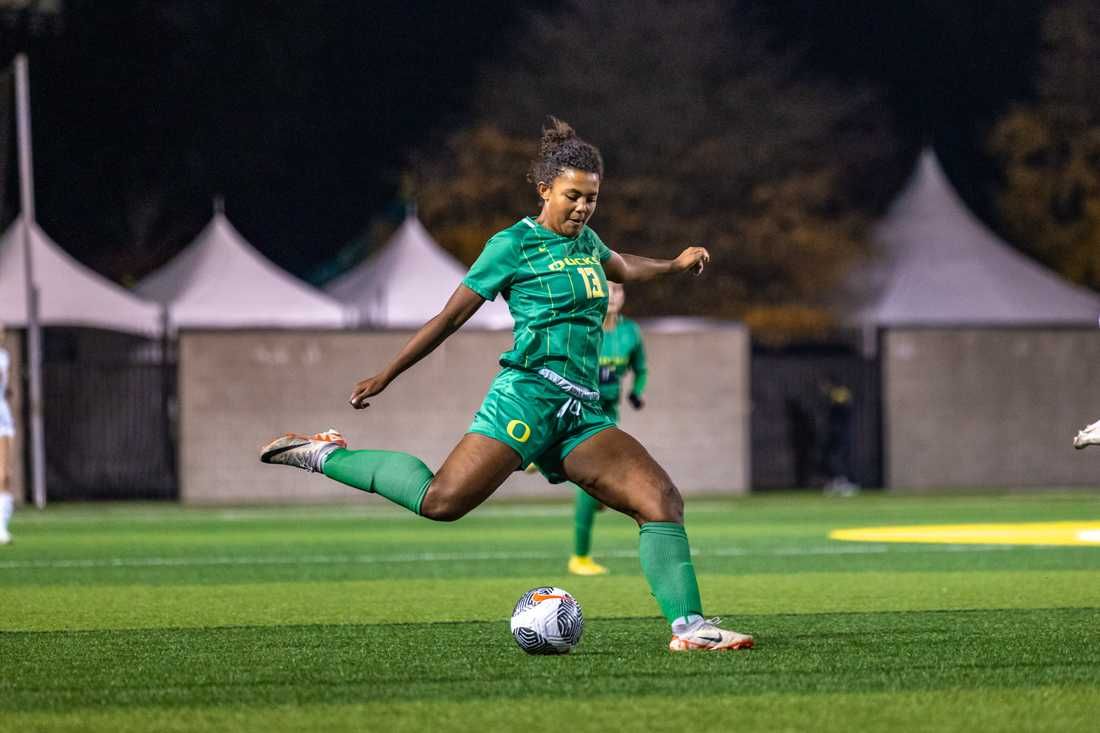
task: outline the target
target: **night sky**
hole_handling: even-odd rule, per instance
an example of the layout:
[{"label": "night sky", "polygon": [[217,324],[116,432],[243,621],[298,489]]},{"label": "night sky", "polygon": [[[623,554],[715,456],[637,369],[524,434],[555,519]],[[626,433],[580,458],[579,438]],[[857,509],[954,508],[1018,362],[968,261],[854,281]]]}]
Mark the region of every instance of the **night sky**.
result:
[{"label": "night sky", "polygon": [[807,71],[843,80],[871,82],[882,89],[896,119],[904,146],[932,143],[961,195],[992,227],[997,228],[989,197],[996,173],[983,149],[989,126],[1015,102],[1025,102],[1032,98],[1037,71],[1038,34],[1044,3],[1034,0],[1006,2],[963,0],[847,0],[843,3],[805,0],[755,0],[750,4],[766,18],[781,43],[805,47]]},{"label": "night sky", "polygon": [[[399,216],[398,179],[406,155],[463,122],[480,64],[489,63],[529,8],[553,8],[556,2],[377,3],[263,2],[257,0],[67,0],[61,27],[35,35],[17,21],[1,27],[0,51],[5,59],[21,48],[30,52],[39,221],[79,259],[117,280],[139,277],[189,241],[209,218],[213,195],[224,194],[230,218],[248,239],[279,264],[305,277],[380,216]],[[900,144],[914,152],[925,141],[932,140],[963,195],[991,223],[989,195],[994,173],[981,148],[988,125],[1015,100],[1027,100],[1034,81],[1040,2],[1017,2],[745,0],[744,6],[764,23],[777,47],[804,49],[804,74],[880,85],[897,122]],[[9,168],[6,219],[17,201]],[[883,186],[896,189],[909,171],[901,167]]]}]

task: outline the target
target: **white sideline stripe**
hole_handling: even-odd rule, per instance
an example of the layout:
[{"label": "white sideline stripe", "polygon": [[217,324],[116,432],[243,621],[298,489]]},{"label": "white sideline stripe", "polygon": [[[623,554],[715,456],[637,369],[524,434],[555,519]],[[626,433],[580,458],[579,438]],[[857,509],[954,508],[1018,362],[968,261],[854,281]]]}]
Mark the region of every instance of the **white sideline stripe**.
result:
[{"label": "white sideline stripe", "polygon": [[[282,520],[289,521],[342,521],[359,520],[410,521],[418,519],[416,515],[406,512],[391,511],[370,507],[356,507],[352,506],[324,511],[313,511],[289,505],[283,508],[262,510],[209,510],[205,509],[183,510],[179,512],[113,513],[108,509],[100,513],[83,512],[69,516],[20,512],[17,518],[20,524],[48,525],[61,524],[83,524],[101,521],[164,523],[214,521],[239,522]],[[533,518],[573,516],[573,506],[525,506],[481,507],[471,517],[500,517]]]},{"label": "white sideline stripe", "polygon": [[[0,570],[50,568],[196,567],[209,566],[315,565],[478,561],[552,560],[565,558],[565,554],[546,552],[505,552],[439,553],[424,553],[385,555],[317,555],[274,557],[225,556],[201,558],[185,557],[177,558],[161,557],[0,561]],[[798,547],[775,548],[767,550],[752,550],[734,547],[718,548],[702,551],[693,550],[692,555],[698,557],[805,556],[859,555],[896,553],[982,552],[1012,550],[1020,547],[1008,545],[968,545],[930,545],[918,547],[908,547],[881,545]],[[631,558],[639,556],[635,550],[613,550],[600,553],[600,557]],[[1030,546],[1026,549],[1043,549],[1043,546]]]},{"label": "white sideline stripe", "polygon": [[[218,512],[211,518],[233,522],[264,521],[275,519],[314,520],[326,521],[333,520],[365,519],[374,520],[418,520],[418,516],[409,512],[382,510],[371,508],[361,510],[322,512],[314,514],[307,512],[300,515],[293,515],[293,506],[285,509],[256,511],[244,510],[230,510]],[[574,512],[574,506],[562,506],[525,507],[519,506],[482,507],[475,510],[469,517],[501,517],[534,518],[572,516]]]}]

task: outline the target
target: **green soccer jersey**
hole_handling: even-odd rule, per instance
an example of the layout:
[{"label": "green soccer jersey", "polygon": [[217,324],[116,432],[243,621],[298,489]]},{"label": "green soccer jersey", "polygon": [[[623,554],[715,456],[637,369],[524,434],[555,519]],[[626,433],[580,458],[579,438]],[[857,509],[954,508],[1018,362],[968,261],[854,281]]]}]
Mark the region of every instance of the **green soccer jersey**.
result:
[{"label": "green soccer jersey", "polygon": [[614,329],[604,333],[599,359],[599,387],[601,402],[617,402],[621,395],[621,383],[628,371],[634,371],[634,379],[631,392],[638,397],[643,396],[647,380],[647,371],[645,351],[640,328],[634,321],[620,316]]},{"label": "green soccer jersey", "polygon": [[486,300],[493,300],[499,292],[506,300],[515,323],[513,348],[500,356],[501,365],[532,371],[545,367],[581,386],[594,390],[598,389],[598,362],[603,322],[607,308],[607,282],[602,265],[612,254],[594,231],[586,226],[574,239],[554,233],[527,217],[490,238],[462,283]]}]

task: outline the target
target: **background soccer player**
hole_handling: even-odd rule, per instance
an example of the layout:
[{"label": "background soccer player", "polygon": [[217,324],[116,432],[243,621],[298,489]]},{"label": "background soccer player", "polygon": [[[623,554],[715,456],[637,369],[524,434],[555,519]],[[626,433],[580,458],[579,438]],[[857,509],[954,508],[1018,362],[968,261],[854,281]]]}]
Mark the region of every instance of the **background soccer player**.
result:
[{"label": "background soccer player", "polygon": [[[622,285],[609,281],[607,314],[602,325],[603,337],[599,359],[599,388],[601,408],[614,423],[619,423],[619,409],[623,380],[629,372],[633,371],[633,381],[628,400],[636,410],[645,406],[642,398],[647,380],[647,371],[645,351],[641,330],[635,322],[620,314],[625,301],[625,291]],[[576,493],[574,520],[574,553],[568,564],[568,572],[579,575],[598,575],[608,573],[607,568],[595,562],[590,555],[594,517],[604,506],[578,486]]]},{"label": "background soccer player", "polygon": [[634,518],[640,527],[640,559],[646,579],[674,633],[668,648],[675,651],[751,648],[753,637],[726,630],[705,619],[683,520],[683,500],[670,478],[641,445],[598,409],[598,356],[607,304],[607,279],[630,283],[682,272],[700,273],[710,256],[703,247],[689,247],[672,261],[613,253],[587,225],[596,208],[603,169],[598,149],[578,138],[570,126],[552,117],[529,173],[543,204],[537,217],[526,217],[493,236],[440,313],[423,326],[380,373],[356,383],[349,401],[354,408],[363,409],[399,375],[422,359],[465,323],[485,302],[503,294],[514,320],[514,347],[500,356],[501,368],[468,430],[435,474],[418,458],[401,452],[350,449],[336,430],[312,436],[289,434],[273,441],[261,451],[261,460],[315,471],[356,488],[378,494],[422,516],[439,521],[455,521],[486,500],[514,471],[535,462],[552,484],[571,479],[599,501]]},{"label": "background soccer player", "polygon": [[14,504],[14,498],[10,491],[10,478],[11,448],[15,432],[13,417],[8,402],[11,392],[9,382],[10,356],[4,345],[5,338],[3,324],[0,324],[0,545],[7,545],[11,540],[8,527]]}]

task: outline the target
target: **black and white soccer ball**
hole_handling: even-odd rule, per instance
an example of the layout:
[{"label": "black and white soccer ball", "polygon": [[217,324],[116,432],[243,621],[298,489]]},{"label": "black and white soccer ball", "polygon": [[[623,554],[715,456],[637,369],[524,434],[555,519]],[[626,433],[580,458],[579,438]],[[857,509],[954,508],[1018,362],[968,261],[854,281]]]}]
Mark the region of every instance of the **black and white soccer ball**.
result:
[{"label": "black and white soccer ball", "polygon": [[581,640],[584,622],[580,605],[573,596],[563,589],[555,587],[539,587],[526,592],[519,600],[514,608],[510,624],[513,637],[521,649],[531,655],[554,654],[566,654],[576,647]]}]

